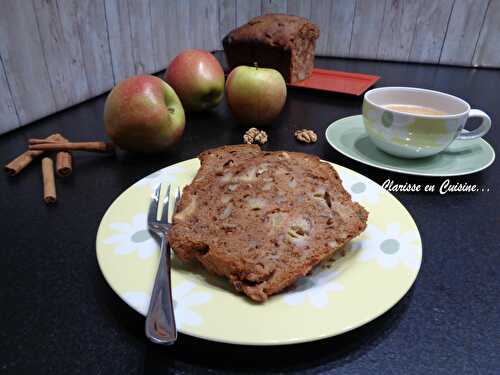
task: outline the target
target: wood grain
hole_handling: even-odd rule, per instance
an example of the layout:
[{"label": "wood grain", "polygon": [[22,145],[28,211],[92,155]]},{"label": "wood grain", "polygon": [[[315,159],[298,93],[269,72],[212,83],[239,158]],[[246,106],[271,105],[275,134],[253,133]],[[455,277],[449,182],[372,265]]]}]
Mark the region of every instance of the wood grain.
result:
[{"label": "wood grain", "polygon": [[204,44],[206,50],[211,51],[216,50],[220,44],[219,31],[219,14],[218,7],[219,5],[218,0],[208,0],[207,3],[205,21],[208,25],[207,30],[207,34],[205,35]]},{"label": "wood grain", "polygon": [[151,0],[151,25],[152,29],[153,57],[155,68],[155,72],[164,69],[168,64],[172,57],[173,43],[177,35],[176,8],[175,1],[155,0]]},{"label": "wood grain", "polygon": [[316,43],[316,54],[321,55],[328,55],[329,50],[328,45],[330,18],[332,3],[330,0],[315,0],[311,7],[311,19],[320,29],[320,35]]},{"label": "wood grain", "polygon": [[488,8],[480,34],[473,59],[473,66],[496,67],[500,67],[500,44],[499,40],[500,32],[500,0],[490,0]]},{"label": "wood grain", "polygon": [[174,51],[174,55],[186,48],[192,48],[194,45],[194,40],[192,34],[191,26],[189,22],[183,22],[190,19],[190,6],[188,1],[176,1],[176,13],[175,11],[177,22],[177,42],[172,44],[175,46]]},{"label": "wood grain", "polygon": [[423,0],[420,5],[420,9],[415,28],[414,36],[410,53],[409,60],[430,63],[434,63],[439,62],[440,57],[448,24],[450,17],[453,4],[453,0],[442,0],[438,1],[432,0]]},{"label": "wood grain", "polygon": [[304,17],[310,19],[311,17],[311,8],[312,0],[288,0],[287,3],[287,13],[290,14]]},{"label": "wood grain", "polygon": [[219,0],[218,6],[219,18],[219,40],[218,49],[222,48],[222,39],[232,30],[236,27],[236,0]]},{"label": "wood grain", "polygon": [[386,0],[385,5],[384,17],[382,23],[382,27],[377,54],[377,58],[385,60],[408,61],[410,54],[415,31],[416,23],[420,8],[420,2],[408,0]]},{"label": "wood grain", "polygon": [[164,69],[175,55],[186,48],[221,49],[221,39],[232,29],[263,13],[274,12],[294,14],[312,19],[321,29],[316,51],[317,55],[435,63],[471,66],[500,67],[500,0],[229,0],[203,0],[198,2],[177,0],[4,0],[0,17],[0,134],[44,116],[109,90],[116,82],[136,74],[147,74]]},{"label": "wood grain", "polygon": [[485,16],[489,0],[455,0],[441,54],[440,63],[445,64],[452,64],[468,66],[472,63],[472,60],[482,24]]},{"label": "wood grain", "polygon": [[113,0],[106,0],[105,3],[107,26],[107,30],[109,34],[109,40],[115,83],[127,78],[135,74],[134,59],[132,53],[132,45],[129,9],[127,1]]},{"label": "wood grain", "polygon": [[[206,29],[206,25],[204,21],[204,11],[203,7],[207,4],[204,2],[200,2],[197,7],[189,6],[189,22],[191,26],[192,47],[200,49],[203,49],[204,41],[204,33]],[[201,9],[198,7],[202,7]]]},{"label": "wood grain", "polygon": [[144,0],[138,1],[134,0],[128,0],[130,22],[131,44],[134,63],[135,75],[154,73],[155,68],[153,51],[152,32],[151,15],[150,0]]},{"label": "wood grain", "polygon": [[47,64],[47,67],[56,105],[56,109],[62,109],[74,104],[82,101],[89,97],[89,91],[80,42],[78,36],[78,30],[75,23],[67,22],[75,15],[70,13],[72,9],[64,8],[60,8],[58,0],[51,0],[47,1],[39,0],[34,0],[34,5],[42,47]]},{"label": "wood grain", "polygon": [[262,0],[261,5],[261,14],[274,13],[286,13],[287,11],[287,1],[285,0]]},{"label": "wood grain", "polygon": [[183,47],[183,42],[187,46],[191,46],[189,39],[188,28],[182,24],[182,17],[189,17],[188,9],[185,5],[184,8],[175,0],[151,0],[151,4],[153,49],[156,71],[165,69],[169,63],[181,49],[189,47]]},{"label": "wood grain", "polygon": [[252,18],[256,16],[261,15],[261,0],[236,0],[236,26],[240,26],[245,23]]},{"label": "wood grain", "polygon": [[195,48],[207,50],[212,50],[216,49],[219,43],[218,36],[218,13],[217,9],[218,5],[218,0],[206,0],[199,3],[197,7],[191,6],[189,8],[189,23],[191,28],[191,32],[193,40],[193,47]]},{"label": "wood grain", "polygon": [[329,24],[327,50],[327,54],[341,57],[345,57],[349,56],[350,45],[353,26],[355,7],[355,1],[349,0],[332,0],[329,19]]},{"label": "wood grain", "polygon": [[18,118],[15,107],[10,88],[7,80],[3,63],[3,60],[0,55],[0,119],[1,117],[0,126],[0,134],[4,133],[10,130],[17,128],[20,124],[19,118]]},{"label": "wood grain", "polygon": [[104,0],[63,0],[64,6],[74,7],[79,34],[83,57],[90,97],[98,95],[108,90],[113,87],[115,81],[112,67],[110,46],[108,36],[105,12]]},{"label": "wood grain", "polygon": [[21,123],[25,124],[51,113],[57,109],[43,52],[33,5],[32,1],[23,1],[10,0],[2,2],[0,15],[0,53],[14,103]]},{"label": "wood grain", "polygon": [[369,0],[357,0],[355,10],[353,26],[349,51],[349,56],[353,57],[368,58],[374,58],[377,54],[378,45],[384,17],[385,2]]}]

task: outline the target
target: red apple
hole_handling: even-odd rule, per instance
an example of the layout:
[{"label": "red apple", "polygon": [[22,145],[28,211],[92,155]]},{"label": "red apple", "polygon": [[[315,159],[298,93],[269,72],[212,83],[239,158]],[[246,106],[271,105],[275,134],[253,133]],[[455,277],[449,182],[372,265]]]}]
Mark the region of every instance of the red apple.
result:
[{"label": "red apple", "polygon": [[259,126],[271,123],[281,112],[286,100],[287,91],[285,81],[282,75],[276,70],[268,68],[262,68],[246,66],[239,66],[232,70],[227,79],[226,88],[226,95],[229,106],[236,119],[243,124]]},{"label": "red apple", "polygon": [[159,77],[144,75],[132,77],[120,82],[115,86],[106,99],[104,115],[105,130],[114,143],[125,150],[134,152],[151,153],[164,151],[181,139],[185,125],[185,115],[181,102],[173,89]]},{"label": "red apple", "polygon": [[187,111],[203,111],[217,106],[223,98],[224,90],[224,72],[218,60],[210,53],[206,51],[193,49],[187,49],[176,56],[168,66],[164,77],[165,81],[172,86],[180,98],[184,106]]}]

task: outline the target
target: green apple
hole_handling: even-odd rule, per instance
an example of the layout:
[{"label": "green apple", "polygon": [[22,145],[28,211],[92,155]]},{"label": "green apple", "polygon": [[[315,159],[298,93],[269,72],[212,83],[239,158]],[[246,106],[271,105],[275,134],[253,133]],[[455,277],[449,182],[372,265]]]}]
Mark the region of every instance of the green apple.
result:
[{"label": "green apple", "polygon": [[285,80],[282,75],[275,69],[244,66],[239,66],[232,70],[227,79],[226,86],[226,97],[231,111],[238,121],[244,124],[259,126],[270,124],[281,112],[286,101],[287,91]]},{"label": "green apple", "polygon": [[185,125],[185,114],[182,104],[174,90],[160,78],[153,76],[143,75],[132,77],[120,82],[115,86],[106,99],[104,115],[105,131],[116,145],[125,150],[133,152],[150,153],[163,152],[179,141],[183,133]]}]

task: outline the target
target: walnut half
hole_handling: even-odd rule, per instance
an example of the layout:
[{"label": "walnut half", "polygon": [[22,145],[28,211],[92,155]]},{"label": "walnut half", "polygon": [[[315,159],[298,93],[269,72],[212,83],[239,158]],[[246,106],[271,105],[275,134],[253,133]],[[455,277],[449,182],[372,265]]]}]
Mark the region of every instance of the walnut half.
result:
[{"label": "walnut half", "polygon": [[250,144],[255,143],[264,144],[267,142],[268,138],[266,132],[259,130],[256,128],[249,128],[251,129],[247,130],[243,137],[243,139],[246,144]]},{"label": "walnut half", "polygon": [[294,132],[295,138],[299,141],[306,143],[313,143],[317,141],[317,137],[316,133],[312,130],[308,129],[299,129],[301,130],[297,130]]}]

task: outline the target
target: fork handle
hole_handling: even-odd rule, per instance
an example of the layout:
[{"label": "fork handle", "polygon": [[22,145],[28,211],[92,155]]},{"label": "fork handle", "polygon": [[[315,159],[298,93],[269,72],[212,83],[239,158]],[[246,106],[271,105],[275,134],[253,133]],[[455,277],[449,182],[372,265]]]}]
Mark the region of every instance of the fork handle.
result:
[{"label": "fork handle", "polygon": [[157,344],[169,345],[174,343],[177,338],[177,334],[174,315],[173,301],[171,291],[170,264],[170,246],[168,240],[165,235],[161,235],[161,248],[160,259],[151,298],[145,325],[145,332],[148,339]]}]

